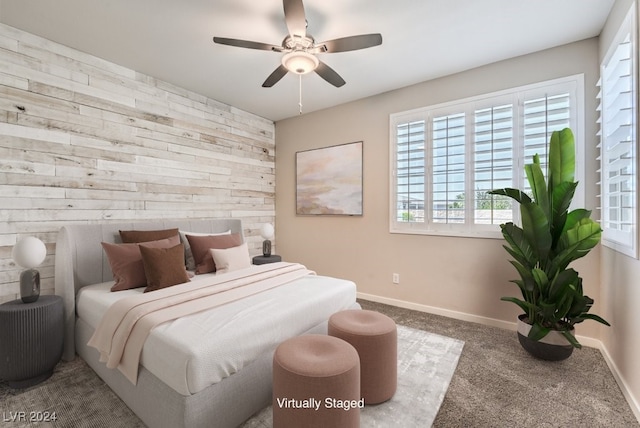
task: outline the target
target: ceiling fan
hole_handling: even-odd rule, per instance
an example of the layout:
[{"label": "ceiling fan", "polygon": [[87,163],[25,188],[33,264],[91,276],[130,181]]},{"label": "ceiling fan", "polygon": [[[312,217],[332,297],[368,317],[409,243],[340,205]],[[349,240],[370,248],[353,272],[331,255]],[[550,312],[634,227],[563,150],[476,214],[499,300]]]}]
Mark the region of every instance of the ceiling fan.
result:
[{"label": "ceiling fan", "polygon": [[306,33],[307,23],[302,0],[283,0],[285,19],[289,34],[285,38],[280,46],[263,43],[230,38],[214,37],[213,42],[220,44],[245,48],[271,51],[285,53],[282,58],[280,66],[273,71],[263,83],[261,87],[272,87],[289,72],[301,75],[314,71],[325,80],[336,87],[342,87],[346,82],[338,73],[317,58],[316,53],[330,53],[343,52],[364,49],[382,44],[382,35],[377,33],[353,36],[335,39],[320,43],[316,43],[313,37]]}]

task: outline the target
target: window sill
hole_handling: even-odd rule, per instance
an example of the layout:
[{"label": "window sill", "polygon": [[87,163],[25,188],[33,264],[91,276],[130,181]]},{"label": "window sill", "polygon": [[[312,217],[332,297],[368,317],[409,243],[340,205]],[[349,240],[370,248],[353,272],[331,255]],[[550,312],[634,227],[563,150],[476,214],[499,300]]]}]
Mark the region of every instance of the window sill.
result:
[{"label": "window sill", "polygon": [[610,248],[610,249],[619,253],[625,255],[634,259],[638,259],[638,252],[634,246],[627,245],[602,237],[601,244],[605,247]]},{"label": "window sill", "polygon": [[497,230],[490,230],[466,231],[446,229],[423,229],[407,227],[391,227],[389,231],[392,234],[428,235],[431,236],[441,236],[463,238],[497,239],[504,239],[500,230],[499,231],[499,226],[495,225]]}]

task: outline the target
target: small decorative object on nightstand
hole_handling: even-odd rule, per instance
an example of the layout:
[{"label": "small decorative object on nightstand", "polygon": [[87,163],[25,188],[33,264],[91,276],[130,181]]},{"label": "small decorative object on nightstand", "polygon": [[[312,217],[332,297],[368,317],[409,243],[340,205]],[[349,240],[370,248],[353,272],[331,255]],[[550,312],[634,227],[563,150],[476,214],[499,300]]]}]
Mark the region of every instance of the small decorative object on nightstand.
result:
[{"label": "small decorative object on nightstand", "polygon": [[274,236],[274,226],[266,222],[261,229],[261,235],[264,239],[262,247],[263,249],[263,257],[267,257],[271,256],[271,243],[270,239]]},{"label": "small decorative object on nightstand", "polygon": [[46,248],[43,242],[37,238],[33,237],[26,237],[16,243],[12,250],[12,259],[20,266],[26,268],[20,275],[20,284],[21,298],[24,303],[29,303],[34,302],[38,299],[40,292],[40,273],[34,268],[40,265],[44,260],[46,256]]},{"label": "small decorative object on nightstand", "polygon": [[255,265],[259,265],[278,262],[282,261],[282,260],[281,256],[277,255],[270,255],[268,256],[260,255],[258,256],[254,256],[253,259],[253,264]]},{"label": "small decorative object on nightstand", "polygon": [[261,235],[264,240],[262,246],[263,254],[258,256],[253,257],[252,261],[254,265],[259,265],[277,262],[282,261],[281,256],[270,253],[272,248],[270,239],[274,237],[274,229],[273,225],[269,223],[265,223],[261,229]]},{"label": "small decorative object on nightstand", "polygon": [[19,300],[8,302],[0,305],[0,378],[13,388],[25,388],[46,380],[53,372],[54,368],[62,356],[64,327],[63,302],[61,296],[51,295],[43,295],[38,301],[26,304]]}]

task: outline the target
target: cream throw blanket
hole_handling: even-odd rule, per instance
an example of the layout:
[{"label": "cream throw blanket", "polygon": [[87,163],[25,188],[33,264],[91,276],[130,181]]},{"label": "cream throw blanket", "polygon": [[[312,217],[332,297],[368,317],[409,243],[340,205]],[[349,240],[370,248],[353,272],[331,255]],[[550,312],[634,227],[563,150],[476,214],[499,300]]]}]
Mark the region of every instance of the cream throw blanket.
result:
[{"label": "cream throw blanket", "polygon": [[87,344],[100,352],[100,361],[105,362],[108,368],[117,368],[135,385],[137,381],[139,361],[144,342],[153,328],[162,323],[219,306],[281,285],[310,274],[315,274],[299,264],[281,262],[269,264],[260,265],[204,279],[196,278],[190,282],[120,300],[110,306]]}]

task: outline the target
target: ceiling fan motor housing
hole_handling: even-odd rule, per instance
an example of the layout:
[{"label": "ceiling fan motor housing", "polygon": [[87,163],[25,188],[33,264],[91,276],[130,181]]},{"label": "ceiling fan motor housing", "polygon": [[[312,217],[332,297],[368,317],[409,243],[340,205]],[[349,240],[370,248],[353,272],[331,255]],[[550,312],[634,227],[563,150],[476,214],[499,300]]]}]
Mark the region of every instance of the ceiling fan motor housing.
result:
[{"label": "ceiling fan motor housing", "polygon": [[282,43],[283,48],[290,50],[307,50],[313,48],[315,44],[315,41],[313,37],[307,34],[307,35],[303,37],[295,35],[291,36],[291,35],[286,36]]}]

